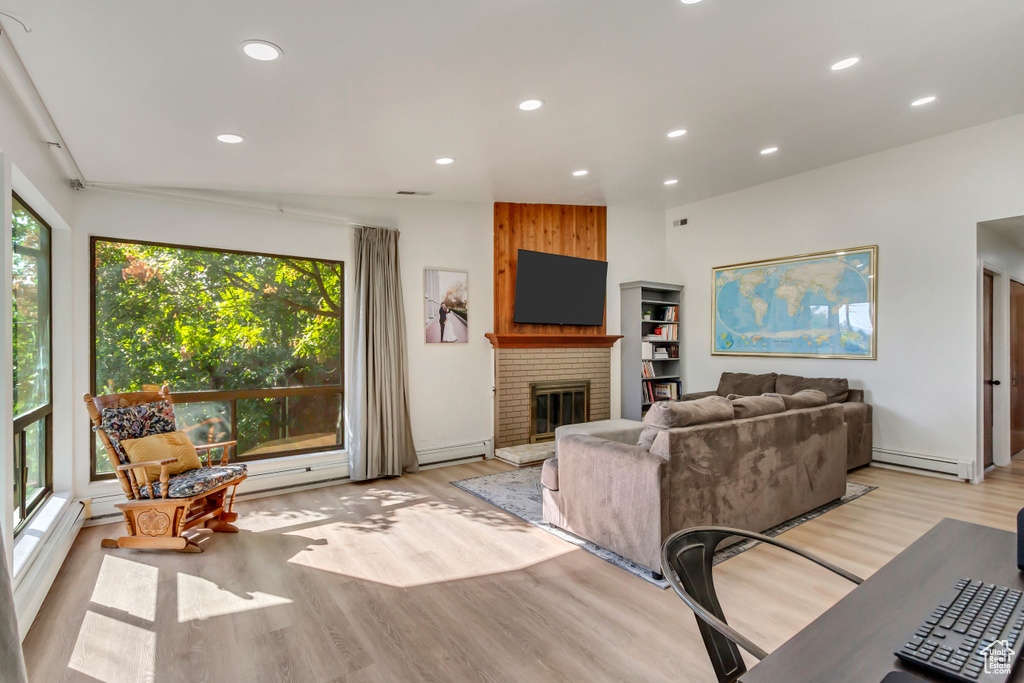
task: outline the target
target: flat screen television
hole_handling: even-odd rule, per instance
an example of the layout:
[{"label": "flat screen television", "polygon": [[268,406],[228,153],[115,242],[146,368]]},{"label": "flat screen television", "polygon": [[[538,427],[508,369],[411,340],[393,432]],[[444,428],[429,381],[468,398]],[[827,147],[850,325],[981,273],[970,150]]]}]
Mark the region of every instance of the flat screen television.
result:
[{"label": "flat screen television", "polygon": [[516,277],[516,287],[513,320],[517,323],[599,326],[604,323],[607,271],[607,262],[524,250],[519,250]]}]

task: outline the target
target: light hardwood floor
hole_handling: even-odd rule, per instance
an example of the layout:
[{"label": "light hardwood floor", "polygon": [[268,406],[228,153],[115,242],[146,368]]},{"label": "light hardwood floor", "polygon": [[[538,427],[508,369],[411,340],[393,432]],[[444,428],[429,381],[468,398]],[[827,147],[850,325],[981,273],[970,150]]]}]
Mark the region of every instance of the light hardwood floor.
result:
[{"label": "light hardwood floor", "polygon": [[[23,645],[31,681],[187,682],[282,681],[309,683],[324,681],[714,681],[692,614],[670,590],[660,590],[450,485],[450,481],[508,469],[506,464],[490,461],[428,471],[394,480],[344,485],[240,503],[240,534],[204,537],[204,554],[100,549],[99,540],[121,530],[109,525],[82,530]],[[850,477],[879,489],[786,533],[784,538],[866,577],[946,516],[1007,529],[1014,528],[1016,512],[1024,503],[1024,462],[994,471],[982,486],[869,467]],[[844,580],[773,549],[758,547],[718,566],[715,578],[729,622],[768,650],[774,649],[851,589]]]}]

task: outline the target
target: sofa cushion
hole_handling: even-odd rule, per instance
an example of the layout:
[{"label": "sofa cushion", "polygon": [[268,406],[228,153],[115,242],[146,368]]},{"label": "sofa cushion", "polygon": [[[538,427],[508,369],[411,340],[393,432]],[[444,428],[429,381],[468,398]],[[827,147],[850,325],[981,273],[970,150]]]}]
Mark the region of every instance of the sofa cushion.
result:
[{"label": "sofa cushion", "polygon": [[777,379],[775,391],[784,395],[794,395],[802,390],[811,389],[819,390],[825,393],[829,404],[846,402],[849,394],[849,387],[848,380],[844,378],[810,378],[781,374]]},{"label": "sofa cushion", "polygon": [[548,489],[557,491],[559,489],[558,480],[558,462],[557,457],[548,459],[543,462],[541,476],[541,482],[544,487]]},{"label": "sofa cushion", "polygon": [[[239,463],[234,463],[224,466],[203,467],[196,469],[190,470],[170,478],[168,484],[168,498],[187,498],[204,493],[221,485],[247,476],[247,465]],[[152,483],[155,498],[161,498],[161,484],[157,481]],[[140,498],[149,498],[148,487],[140,487]]]},{"label": "sofa cushion", "polygon": [[663,428],[655,426],[645,426],[637,442],[637,445],[649,451],[650,450],[655,439],[662,430],[663,432]]},{"label": "sofa cushion", "polygon": [[787,410],[809,408],[822,406],[828,403],[827,397],[824,392],[814,389],[806,389],[797,392],[791,395],[781,394]]},{"label": "sofa cushion", "polygon": [[103,408],[100,427],[107,436],[121,464],[129,464],[130,460],[120,442],[129,439],[140,439],[147,436],[175,431],[175,416],[171,402],[166,400],[143,404]]},{"label": "sofa cushion", "polygon": [[785,412],[787,408],[783,398],[777,394],[768,393],[758,396],[744,396],[732,395],[728,398],[731,401],[736,419],[749,418]]},{"label": "sofa cushion", "polygon": [[711,396],[691,401],[664,401],[655,403],[648,411],[644,417],[643,422],[647,427],[659,427],[665,429],[669,429],[729,420],[734,419],[733,404],[723,396]]},{"label": "sofa cushion", "polygon": [[756,375],[745,373],[722,372],[717,391],[718,396],[725,397],[731,394],[745,396],[758,396],[765,393],[771,393],[776,391],[776,378],[779,376],[775,373]]}]

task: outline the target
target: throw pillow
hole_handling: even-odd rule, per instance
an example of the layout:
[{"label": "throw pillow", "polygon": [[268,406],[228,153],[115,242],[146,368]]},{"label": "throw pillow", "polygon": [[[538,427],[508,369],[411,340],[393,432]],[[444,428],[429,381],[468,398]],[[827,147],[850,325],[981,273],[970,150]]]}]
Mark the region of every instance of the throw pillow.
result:
[{"label": "throw pillow", "polygon": [[121,464],[126,464],[130,462],[121,444],[123,440],[140,438],[151,435],[171,432],[175,430],[175,415],[170,401],[158,401],[134,406],[122,406],[106,408],[102,410],[100,427],[107,436]]},{"label": "throw pillow", "polygon": [[824,406],[828,403],[827,397],[825,393],[821,391],[813,389],[806,389],[791,395],[782,394],[787,410],[800,409]]},{"label": "throw pillow", "polygon": [[745,396],[755,396],[776,391],[776,379],[778,375],[774,373],[755,375],[743,373],[722,372],[717,392],[718,396],[725,397],[731,394]]},{"label": "throw pillow", "polygon": [[782,397],[776,394],[765,394],[758,396],[739,396],[731,401],[736,419],[749,418],[785,412],[786,405]]},{"label": "throw pillow", "polygon": [[[125,439],[121,443],[131,463],[150,462],[164,460],[170,458],[177,458],[177,462],[168,465],[168,473],[173,476],[189,470],[200,468],[202,464],[195,448],[184,432],[175,431],[166,433],[152,435],[137,439]],[[145,468],[150,481],[158,481],[161,468],[158,464]]]},{"label": "throw pillow", "polygon": [[676,428],[722,421],[731,420],[734,416],[732,403],[722,396],[711,396],[700,399],[687,401],[665,401],[655,403],[648,411],[643,420],[644,424],[650,427],[659,427],[665,429]]},{"label": "throw pillow", "polygon": [[786,395],[794,395],[802,390],[813,389],[825,393],[828,404],[845,402],[849,394],[848,380],[844,378],[807,378],[782,374],[778,378],[775,389],[778,393]]}]

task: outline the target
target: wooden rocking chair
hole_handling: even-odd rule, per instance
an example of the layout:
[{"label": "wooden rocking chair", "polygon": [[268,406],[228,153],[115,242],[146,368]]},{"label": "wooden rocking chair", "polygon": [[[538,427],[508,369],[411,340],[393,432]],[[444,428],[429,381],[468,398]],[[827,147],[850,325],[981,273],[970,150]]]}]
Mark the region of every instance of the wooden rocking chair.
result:
[{"label": "wooden rocking chair", "polygon": [[[239,517],[232,511],[237,487],[247,476],[245,464],[229,464],[229,448],[236,446],[236,441],[196,446],[203,466],[174,476],[169,475],[168,466],[177,459],[131,464],[114,443],[120,444],[120,438],[133,438],[150,435],[144,432],[127,437],[107,433],[107,429],[114,431],[112,419],[104,426],[104,409],[140,408],[136,411],[119,411],[129,420],[151,409],[149,405],[172,401],[169,388],[166,384],[157,391],[146,391],[93,397],[87,393],[83,397],[93,425],[115,470],[116,475],[128,500],[115,506],[123,512],[128,534],[117,539],[103,539],[101,547],[172,549],[184,552],[202,552],[202,547],[184,535],[186,531],[202,525],[216,532],[236,533],[239,529],[231,524]],[[150,433],[174,431],[175,427],[165,414],[159,414],[157,419],[162,419],[162,429]],[[159,482],[150,482],[146,468],[157,465],[161,468]],[[212,449],[223,449],[219,465],[212,465]]]}]

